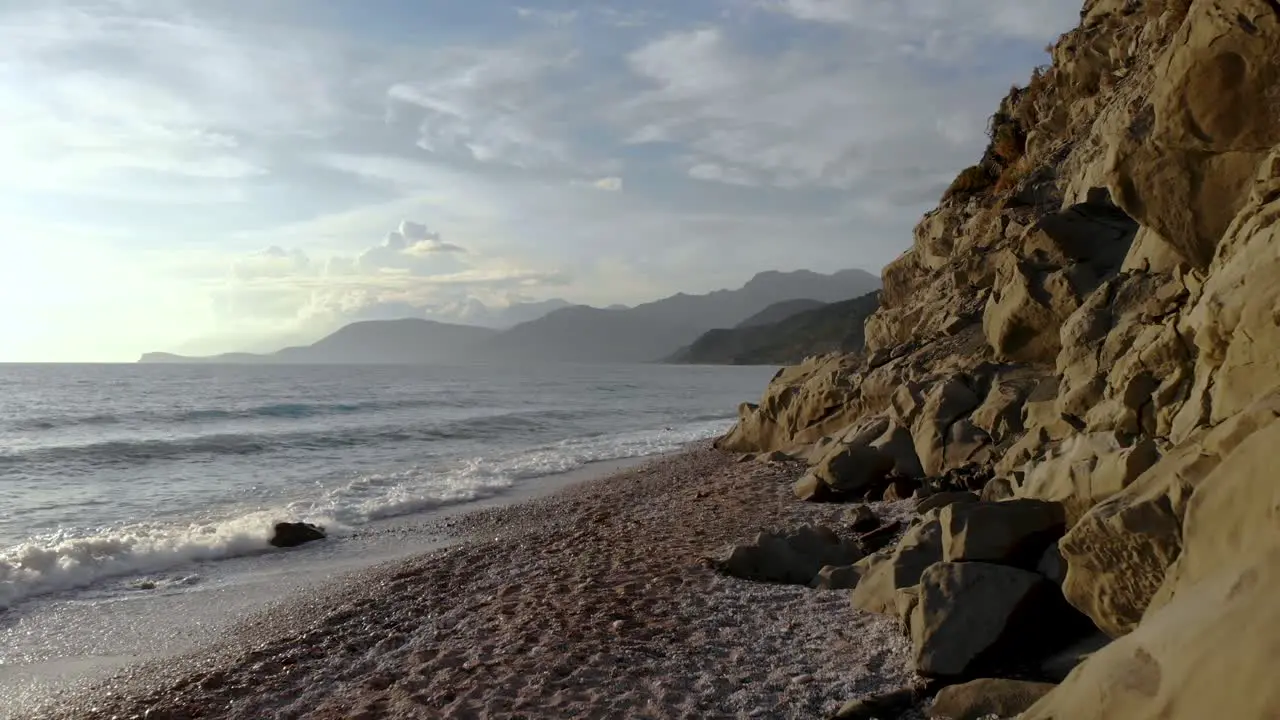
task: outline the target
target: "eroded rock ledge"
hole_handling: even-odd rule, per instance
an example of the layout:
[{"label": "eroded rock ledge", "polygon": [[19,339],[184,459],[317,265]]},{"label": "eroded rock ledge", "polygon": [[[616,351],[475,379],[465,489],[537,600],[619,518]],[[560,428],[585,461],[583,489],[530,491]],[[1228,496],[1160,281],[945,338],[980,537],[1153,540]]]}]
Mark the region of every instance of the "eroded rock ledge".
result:
[{"label": "eroded rock ledge", "polygon": [[[929,510],[896,545],[859,560],[855,605],[900,615],[913,636],[921,670],[958,678],[1017,654],[1004,625],[984,621],[981,609],[1000,605],[1006,620],[1044,591],[1112,639],[1024,713],[1026,719],[1280,717],[1280,691],[1272,680],[1280,661],[1280,486],[1267,462],[1280,437],[1280,6],[1270,0],[1088,0],[1079,27],[1054,44],[1052,64],[1005,98],[992,122],[992,144],[979,164],[964,171],[938,207],[918,224],[911,249],[885,269],[881,308],[867,321],[865,354],[816,357],[778,373],[758,405],[746,405],[719,447],[738,452],[786,451],[813,465],[796,494],[810,500],[862,499],[888,477],[939,478],[979,466],[991,476],[976,502]],[[1050,558],[1007,549],[982,533],[1008,538],[1012,527],[1050,537]],[[987,627],[991,636],[963,652],[945,637],[956,627]],[[1054,509],[1039,516],[1012,510],[1032,501]]]}]

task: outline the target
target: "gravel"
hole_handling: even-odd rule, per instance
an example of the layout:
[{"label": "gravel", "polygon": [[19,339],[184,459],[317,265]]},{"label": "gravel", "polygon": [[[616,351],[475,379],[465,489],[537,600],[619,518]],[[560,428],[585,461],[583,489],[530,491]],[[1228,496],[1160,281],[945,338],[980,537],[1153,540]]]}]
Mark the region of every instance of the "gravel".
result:
[{"label": "gravel", "polygon": [[[455,546],[408,561],[359,573],[317,595],[292,599],[245,621],[224,642],[170,662],[135,667],[56,706],[32,709],[32,717],[94,719],[119,718],[351,718],[811,718],[829,715],[850,699],[915,684],[908,642],[893,619],[853,610],[844,592],[754,583],[720,576],[706,559],[762,531],[813,522],[834,524],[845,508],[795,502],[789,487],[804,467],[796,463],[741,463],[702,445],[628,471],[576,485],[544,498],[454,518],[423,529],[465,538]],[[872,505],[884,517],[907,518],[909,502]]]}]

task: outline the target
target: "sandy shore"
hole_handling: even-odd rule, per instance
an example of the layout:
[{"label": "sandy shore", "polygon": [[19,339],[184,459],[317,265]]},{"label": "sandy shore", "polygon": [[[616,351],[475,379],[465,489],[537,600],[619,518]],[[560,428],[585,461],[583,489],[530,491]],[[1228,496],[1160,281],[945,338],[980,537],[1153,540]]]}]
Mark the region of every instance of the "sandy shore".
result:
[{"label": "sandy shore", "polygon": [[[801,465],[744,463],[703,446],[610,476],[574,485],[548,497],[444,520],[441,529],[467,539],[449,548],[399,564],[362,572],[318,595],[291,600],[248,620],[219,646],[167,663],[135,668],[54,708],[32,708],[30,716],[44,718],[343,718],[597,718],[824,717],[849,699],[911,684],[907,642],[892,619],[853,611],[844,592],[754,583],[719,576],[703,560],[763,529],[835,520],[843,508],[797,503],[789,491]],[[906,513],[905,503],[876,508],[885,515]]]}]

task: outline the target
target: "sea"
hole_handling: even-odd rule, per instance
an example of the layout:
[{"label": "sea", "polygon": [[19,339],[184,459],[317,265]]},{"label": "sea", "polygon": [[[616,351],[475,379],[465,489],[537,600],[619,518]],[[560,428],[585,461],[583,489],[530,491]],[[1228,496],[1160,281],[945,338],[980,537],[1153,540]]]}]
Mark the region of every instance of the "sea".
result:
[{"label": "sea", "polygon": [[[727,431],[741,402],[758,398],[774,368],[563,365],[462,366],[0,365],[0,718],[8,708],[112,667],[182,649],[224,626],[228,617],[347,571],[429,549],[436,540],[396,531],[439,515],[535,495],[578,473],[668,452]],[[324,525],[327,540],[287,551],[269,545],[273,525],[284,520]]]}]

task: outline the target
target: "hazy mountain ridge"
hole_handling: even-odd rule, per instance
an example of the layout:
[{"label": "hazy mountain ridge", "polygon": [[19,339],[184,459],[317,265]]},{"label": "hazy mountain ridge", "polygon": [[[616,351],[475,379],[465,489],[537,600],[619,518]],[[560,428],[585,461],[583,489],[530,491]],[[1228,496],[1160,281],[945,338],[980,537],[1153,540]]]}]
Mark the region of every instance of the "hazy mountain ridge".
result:
[{"label": "hazy mountain ridge", "polygon": [[[861,270],[845,270],[827,276],[809,271],[760,273],[737,290],[721,290],[701,295],[679,294],[634,307],[614,306],[604,309],[581,305],[556,307],[566,302],[559,299],[513,306],[504,310],[532,314],[534,318],[502,330],[423,319],[361,321],[346,326],[311,345],[287,348],[268,354],[230,353],[208,357],[189,357],[166,353],[148,353],[139,360],[146,363],[235,363],[422,364],[479,361],[508,362],[655,362],[672,354],[716,326],[734,327],[782,303],[802,300],[808,303],[854,298],[880,286],[880,278]],[[458,310],[493,319],[481,302]]]},{"label": "hazy mountain ridge", "polygon": [[[835,352],[861,352],[865,345],[865,321],[879,306],[880,292],[876,291],[855,299],[823,305],[794,313],[772,323],[742,324],[732,329],[715,329],[707,332],[668,358],[669,362],[685,364],[783,365],[798,362],[809,356]],[[779,315],[788,307],[795,307],[795,303],[781,303],[768,309]]]}]

